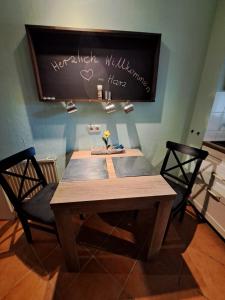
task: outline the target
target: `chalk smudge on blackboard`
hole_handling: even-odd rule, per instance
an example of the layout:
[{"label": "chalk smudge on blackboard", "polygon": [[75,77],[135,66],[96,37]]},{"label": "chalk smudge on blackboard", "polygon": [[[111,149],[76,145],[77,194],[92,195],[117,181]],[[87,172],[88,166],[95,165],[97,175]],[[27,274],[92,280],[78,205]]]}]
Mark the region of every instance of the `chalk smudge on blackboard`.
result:
[{"label": "chalk smudge on blackboard", "polygon": [[75,64],[81,64],[79,63],[88,64],[94,63],[94,64],[98,63],[97,57],[94,54],[93,56],[92,49],[90,55],[83,56],[81,55],[80,54],[79,48],[77,51],[77,55],[73,55],[67,58],[60,61],[57,61],[51,62],[51,65],[55,72],[59,71],[65,67],[67,67],[68,63]]},{"label": "chalk smudge on blackboard", "polygon": [[106,60],[105,62],[108,67],[111,67],[123,70],[127,72],[134,78],[143,85],[146,89],[147,93],[151,92],[150,91],[150,88],[148,83],[145,79],[144,77],[143,77],[130,66],[130,62],[125,58],[121,57],[119,59],[115,58],[111,55],[110,56],[106,56]]}]

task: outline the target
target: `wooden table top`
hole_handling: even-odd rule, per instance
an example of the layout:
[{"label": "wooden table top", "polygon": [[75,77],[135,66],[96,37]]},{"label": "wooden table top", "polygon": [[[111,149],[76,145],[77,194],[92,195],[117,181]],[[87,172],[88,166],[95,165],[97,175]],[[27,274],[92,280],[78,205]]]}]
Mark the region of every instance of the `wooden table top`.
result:
[{"label": "wooden table top", "polygon": [[105,158],[106,160],[108,174],[109,178],[117,178],[114,167],[112,159],[112,157],[120,157],[139,156],[143,156],[143,153],[138,149],[126,149],[125,153],[115,154],[105,155],[107,154],[97,155],[91,155],[91,151],[87,150],[81,151],[76,151],[72,154],[71,159],[94,158]]},{"label": "wooden table top", "polygon": [[[174,191],[163,178],[161,175],[151,176],[126,177],[120,178],[117,177],[113,166],[112,157],[143,156],[143,153],[137,149],[128,149],[125,153],[121,154],[103,155],[91,155],[90,151],[75,151],[70,159],[93,158],[104,157],[106,160],[109,177],[106,179],[96,180],[76,181],[72,180],[60,181],[57,189],[51,201],[51,205],[73,204],[73,206],[82,207],[95,204],[98,202],[102,204],[106,201],[110,201],[114,204],[120,200],[132,199],[136,202],[145,199],[165,197],[165,199],[172,198],[177,194]],[[129,210],[129,204],[127,208]]]},{"label": "wooden table top", "polygon": [[115,178],[99,180],[77,181],[64,182],[60,182],[56,192],[53,197],[51,204],[77,202],[81,202],[88,201],[86,202],[105,200],[109,199],[140,198],[145,198],[149,197],[166,195],[170,196],[174,196],[176,194],[174,191],[163,178],[160,174],[155,176],[145,176],[133,177]]},{"label": "wooden table top", "polygon": [[90,150],[74,151],[71,157],[71,159],[91,158],[105,158],[120,157],[137,156],[143,156],[143,153],[138,149],[125,149],[127,150],[123,153],[113,154],[108,155],[108,154],[95,155],[91,155],[91,151]]}]

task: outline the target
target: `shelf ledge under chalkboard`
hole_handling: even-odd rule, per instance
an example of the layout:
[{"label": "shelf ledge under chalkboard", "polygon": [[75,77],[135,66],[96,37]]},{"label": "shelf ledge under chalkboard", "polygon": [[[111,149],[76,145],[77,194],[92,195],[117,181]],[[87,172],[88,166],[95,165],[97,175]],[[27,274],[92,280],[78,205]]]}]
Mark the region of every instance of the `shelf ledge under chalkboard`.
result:
[{"label": "shelf ledge under chalkboard", "polygon": [[[109,100],[103,99],[102,100],[96,99],[58,99],[52,100],[42,99],[39,101],[47,103],[51,103],[68,102],[72,101],[75,102],[81,102],[98,103],[105,103],[109,102]],[[134,100],[126,99],[111,99],[110,102],[119,103],[130,101],[132,102]],[[143,100],[135,100],[135,102],[143,102]]]}]

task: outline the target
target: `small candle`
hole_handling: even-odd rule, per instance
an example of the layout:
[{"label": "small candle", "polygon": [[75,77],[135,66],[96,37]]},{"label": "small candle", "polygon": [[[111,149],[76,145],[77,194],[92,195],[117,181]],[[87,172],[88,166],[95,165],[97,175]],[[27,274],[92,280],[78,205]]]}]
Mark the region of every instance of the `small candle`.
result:
[{"label": "small candle", "polygon": [[105,95],[104,96],[105,100],[108,100],[108,92],[109,91],[105,90]]},{"label": "small candle", "polygon": [[97,85],[97,96],[99,100],[102,100],[102,85]]},{"label": "small candle", "polygon": [[108,91],[108,100],[111,100],[111,91]]}]

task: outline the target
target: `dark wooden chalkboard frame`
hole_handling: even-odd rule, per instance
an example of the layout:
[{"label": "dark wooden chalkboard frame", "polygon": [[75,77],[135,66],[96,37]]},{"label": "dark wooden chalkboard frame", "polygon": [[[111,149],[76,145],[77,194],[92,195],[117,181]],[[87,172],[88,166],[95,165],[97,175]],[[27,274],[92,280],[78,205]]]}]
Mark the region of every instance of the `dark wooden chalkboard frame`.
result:
[{"label": "dark wooden chalkboard frame", "polygon": [[[152,79],[150,87],[150,94],[148,99],[144,100],[136,99],[131,102],[155,102],[157,80],[159,59],[161,39],[161,34],[155,33],[136,32],[124,31],[106,30],[92,29],[81,29],[62,27],[51,26],[31,25],[26,24],[25,26],[27,35],[30,52],[34,71],[37,87],[39,97],[40,101],[49,102],[75,101],[80,102],[97,102],[100,100],[94,99],[72,99],[67,97],[58,99],[47,99],[44,97],[39,68],[37,58],[37,54],[34,43],[32,38],[33,32],[38,32],[40,35],[42,32],[51,34],[52,32],[57,33],[68,35],[69,34],[86,35],[99,35],[102,37],[106,36],[109,37],[118,37],[131,38],[134,40],[134,44],[137,40],[139,42],[142,38],[146,43],[146,40],[151,42],[152,39],[154,39],[154,51],[153,70]],[[114,99],[113,97],[112,101],[116,101],[121,102],[121,99]],[[128,97],[126,100],[130,100]]]}]

